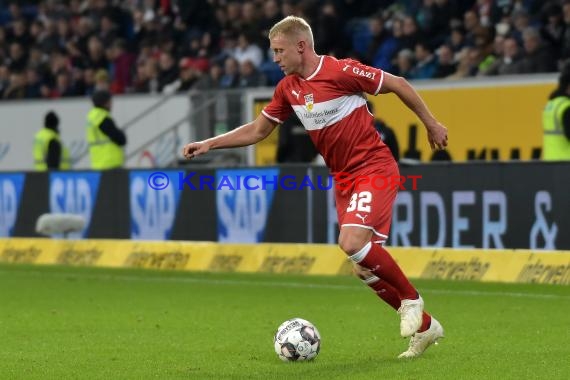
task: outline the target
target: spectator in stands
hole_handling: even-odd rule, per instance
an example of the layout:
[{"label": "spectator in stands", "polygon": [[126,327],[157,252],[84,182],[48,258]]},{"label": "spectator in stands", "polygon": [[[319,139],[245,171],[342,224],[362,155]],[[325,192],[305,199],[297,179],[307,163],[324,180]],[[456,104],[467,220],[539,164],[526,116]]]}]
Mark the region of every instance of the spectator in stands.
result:
[{"label": "spectator in stands", "polygon": [[122,93],[130,91],[132,85],[133,67],[137,58],[128,51],[126,41],[122,39],[116,39],[113,43],[109,53],[109,60],[112,66],[113,77],[111,84],[111,89],[113,93]]},{"label": "spectator in stands", "polygon": [[398,54],[396,60],[396,68],[394,73],[405,78],[410,79],[412,78],[412,71],[414,67],[414,54],[411,50],[407,49],[402,49]]},{"label": "spectator in stands", "polygon": [[523,45],[523,34],[524,30],[530,26],[530,18],[527,12],[524,8],[522,8],[515,11],[511,13],[511,23],[513,26],[511,33],[512,36],[516,38],[519,44]]},{"label": "spectator in stands", "polygon": [[55,85],[52,89],[50,94],[50,98],[55,98],[70,97],[78,95],[74,91],[71,82],[69,74],[67,71],[61,71],[57,73]]},{"label": "spectator in stands", "polygon": [[47,19],[44,23],[44,32],[37,35],[37,39],[36,42],[40,47],[44,54],[48,54],[60,47],[58,34],[57,27],[55,20]]},{"label": "spectator in stands", "polygon": [[3,95],[3,99],[10,100],[16,100],[25,99],[26,95],[26,78],[22,71],[13,71],[9,77],[9,82],[8,86],[4,91]]},{"label": "spectator in stands", "polygon": [[495,38],[495,33],[493,28],[481,26],[474,31],[474,36],[475,46],[478,51],[479,55],[480,61],[477,67],[477,73],[486,71],[489,67],[496,60],[494,40]]},{"label": "spectator in stands", "polygon": [[42,87],[38,73],[33,67],[29,67],[25,73],[26,77],[25,98],[27,99],[42,98],[41,86]]},{"label": "spectator in stands", "polygon": [[461,19],[462,14],[458,0],[435,0],[433,7],[434,7],[430,33],[432,39],[436,45],[434,46],[438,46],[445,42],[450,33],[450,29],[453,22]]},{"label": "spectator in stands", "polygon": [[87,60],[86,65],[90,68],[94,70],[103,69],[107,70],[109,67],[109,62],[105,54],[105,50],[104,46],[99,37],[94,35],[89,38],[88,43],[88,49]]},{"label": "spectator in stands", "polygon": [[23,71],[26,67],[28,58],[22,44],[18,42],[12,42],[9,47],[9,51],[8,64],[10,71],[15,72],[19,72]]},{"label": "spectator in stands", "polygon": [[2,16],[4,16],[0,21],[0,25],[4,26],[8,25],[13,22],[13,21],[21,18],[25,18],[25,16],[18,2],[16,1],[10,1],[8,7],[8,12],[3,12]]},{"label": "spectator in stands", "polygon": [[236,1],[226,3],[225,11],[227,19],[227,26],[232,30],[241,30],[243,25],[242,20],[241,4]]},{"label": "spectator in stands", "polygon": [[247,60],[240,64],[239,79],[238,87],[244,88],[253,87],[261,87],[267,85],[267,80],[263,73],[257,70],[251,61]]},{"label": "spectator in stands", "polygon": [[133,39],[139,46],[147,44],[154,44],[158,40],[159,30],[159,24],[155,17],[154,11],[150,10],[144,11],[136,8],[133,12]]},{"label": "spectator in stands", "polygon": [[409,14],[414,14],[419,28],[426,36],[431,34],[432,24],[434,16],[435,10],[434,4],[434,0],[424,0],[417,6],[417,10],[413,13],[409,12]]},{"label": "spectator in stands", "polygon": [[561,56],[562,41],[564,30],[564,26],[562,8],[559,3],[547,3],[543,13],[543,21],[540,30],[541,36],[546,43],[552,48],[556,60],[559,60]]},{"label": "spectator in stands", "polygon": [[410,16],[406,16],[403,20],[402,29],[403,34],[399,42],[401,47],[405,49],[409,49],[413,51],[415,48],[416,43],[420,40],[420,34],[419,29],[416,22],[414,18]]},{"label": "spectator in stands", "polygon": [[369,27],[371,35],[371,39],[367,48],[366,55],[363,61],[373,66],[390,72],[394,71],[394,66],[392,63],[396,53],[399,49],[399,43],[385,27],[385,23],[381,14],[377,14],[370,19],[369,23]]},{"label": "spectator in stands", "polygon": [[193,88],[205,71],[206,73],[208,69],[208,63],[204,59],[196,58],[191,58],[187,57],[182,59],[179,64],[180,68],[180,82],[179,86],[177,90],[180,92],[186,92]]},{"label": "spectator in stands", "polygon": [[263,8],[263,13],[260,18],[259,22],[259,26],[258,35],[256,39],[264,52],[269,49],[269,43],[266,37],[272,25],[278,21],[283,17],[280,11],[279,5],[276,0],[268,0],[264,1]]},{"label": "spectator in stands", "polygon": [[566,61],[570,60],[570,2],[566,1],[568,2],[564,2],[562,7],[564,28],[562,33],[561,40],[561,58],[562,62],[566,62]]},{"label": "spectator in stands", "polygon": [[263,61],[263,53],[260,47],[251,41],[251,37],[249,37],[245,32],[239,33],[237,45],[232,55],[240,64],[248,60],[257,68]]},{"label": "spectator in stands", "polygon": [[345,18],[340,15],[337,6],[333,0],[326,0],[318,13],[316,20],[316,29],[315,34],[316,38],[315,45],[320,53],[332,55],[338,57],[345,57],[347,49],[346,42],[346,38],[344,37],[345,25]]},{"label": "spectator in stands", "polygon": [[[396,40],[398,47],[399,50],[404,48],[402,40],[404,36],[403,29],[403,20],[399,17],[392,17],[391,20],[391,31],[392,37]],[[396,51],[395,54],[394,59],[397,55],[398,51]]]},{"label": "spectator in stands", "polygon": [[127,144],[127,139],[125,133],[117,127],[110,115],[112,101],[110,92],[105,90],[97,90],[92,96],[93,107],[89,112],[87,116],[87,122],[86,139],[89,146],[89,151],[92,169],[97,170],[103,170],[119,168],[124,165],[124,156],[123,147]]},{"label": "spectator in stands", "polygon": [[457,57],[458,63],[456,72],[445,78],[452,80],[456,79],[460,79],[473,76],[477,73],[477,67],[479,62],[478,53],[477,49],[470,47],[464,47]]},{"label": "spectator in stands", "polygon": [[197,57],[201,55],[203,55],[200,38],[199,36],[194,36],[196,37],[191,38],[188,44],[181,49],[181,54],[186,57]]},{"label": "spectator in stands", "polygon": [[443,43],[438,49],[436,53],[437,55],[437,63],[435,72],[433,78],[444,78],[448,76],[453,74],[457,69],[457,65],[454,59],[454,55],[449,45]]},{"label": "spectator in stands", "polygon": [[29,47],[29,52],[28,56],[27,67],[32,67],[37,70],[39,74],[43,75],[46,69],[46,55],[42,51],[39,45],[36,44]]},{"label": "spectator in stands", "polygon": [[5,28],[4,30],[1,26],[0,28],[0,58],[3,62],[5,59],[5,53],[7,50],[8,43]]},{"label": "spectator in stands", "polygon": [[222,63],[229,57],[233,57],[237,46],[237,36],[233,30],[228,29],[221,31],[220,46],[219,53],[213,57],[213,61],[218,63]]},{"label": "spectator in stands", "polygon": [[179,69],[172,54],[169,52],[162,52],[159,59],[158,84],[158,91],[162,92],[165,87],[170,84],[177,80],[179,76]]},{"label": "spectator in stands", "polygon": [[451,32],[448,38],[447,42],[455,54],[459,53],[466,45],[466,39],[465,35],[466,35],[465,29],[461,26],[456,26],[451,29]]},{"label": "spectator in stands", "polygon": [[134,80],[133,89],[135,93],[158,93],[158,79],[157,64],[155,59],[151,58],[147,58],[146,60],[142,60],[137,63],[137,69]]},{"label": "spectator in stands", "polygon": [[241,5],[241,25],[240,30],[249,37],[249,41],[254,45],[259,46],[259,42],[265,37],[259,35],[260,25],[260,12],[259,6],[250,0],[246,0]]},{"label": "spectator in stands", "polygon": [[482,26],[486,27],[491,25],[492,19],[491,19],[493,7],[494,0],[477,0],[472,9],[479,17],[480,22]]},{"label": "spectator in stands", "polygon": [[234,88],[238,86],[239,82],[239,64],[235,58],[227,57],[224,63],[224,73],[220,80],[220,88]]},{"label": "spectator in stands", "polygon": [[12,29],[10,38],[12,42],[16,42],[24,46],[28,46],[32,44],[32,39],[28,32],[28,28],[26,24],[26,20],[22,18],[17,18],[19,19],[14,20],[12,24]]},{"label": "spectator in stands", "polygon": [[465,29],[466,34],[465,35],[465,39],[467,44],[472,45],[475,43],[475,32],[481,25],[479,18],[475,10],[468,10],[463,17],[463,25]]},{"label": "spectator in stands", "polygon": [[94,77],[95,82],[94,85],[94,91],[104,90],[105,91],[111,91],[111,85],[109,73],[108,71],[103,69],[100,69],[95,72]]},{"label": "spectator in stands", "polygon": [[215,44],[213,35],[209,32],[204,32],[199,42],[199,49],[196,56],[199,57],[208,59],[211,57],[213,57],[219,53],[219,49]]},{"label": "spectator in stands", "polygon": [[283,0],[281,3],[281,13],[283,16],[294,15],[298,13],[297,10],[297,2],[294,0]]},{"label": "spectator in stands", "polygon": [[550,96],[543,112],[543,160],[570,160],[570,65],[567,64],[562,70],[558,82],[558,86]]},{"label": "spectator in stands", "polygon": [[369,111],[374,117],[374,125],[376,129],[379,134],[382,141],[387,145],[391,152],[396,162],[399,162],[400,155],[399,150],[399,146],[398,142],[397,137],[393,129],[387,125],[384,121],[376,116],[374,110],[373,104],[369,101],[367,101],[367,106]]},{"label": "spectator in stands", "polygon": [[505,39],[502,44],[503,46],[503,55],[497,59],[485,70],[480,73],[484,75],[505,75],[518,74],[522,73],[522,69],[521,64],[523,55],[519,48],[517,40],[514,38],[510,37]]},{"label": "spectator in stands", "polygon": [[550,47],[542,42],[539,32],[536,28],[530,27],[523,31],[522,37],[523,39],[525,55],[521,64],[521,73],[536,73],[555,72],[557,68],[555,59]]},{"label": "spectator in stands", "polygon": [[34,166],[36,171],[57,170],[65,170],[71,168],[71,161],[69,151],[60,139],[59,122],[59,118],[54,111],[49,111],[44,118],[44,126],[35,134],[33,150],[34,162]]},{"label": "spectator in stands", "polygon": [[83,74],[84,94],[87,95],[91,96],[95,90],[95,71],[88,67],[83,71]]},{"label": "spectator in stands", "polygon": [[113,20],[109,14],[103,14],[100,20],[100,29],[98,35],[99,38],[102,42],[104,46],[111,46],[114,42],[118,40],[120,36],[118,32],[117,27],[113,21]]},{"label": "spectator in stands", "polygon": [[202,75],[195,85],[195,88],[201,90],[206,90],[219,89],[222,76],[223,76],[223,69],[220,64],[214,63],[210,68],[206,75]]},{"label": "spectator in stands", "polygon": [[62,18],[58,20],[56,25],[57,29],[57,33],[59,42],[59,46],[62,47],[67,46],[68,43],[72,41],[72,36],[71,29],[69,21],[65,18]]},{"label": "spectator in stands", "polygon": [[497,33],[494,40],[493,45],[493,52],[494,56],[498,59],[504,56],[504,42],[506,38],[505,34],[503,34]]},{"label": "spectator in stands", "polygon": [[278,133],[278,141],[276,155],[276,162],[281,163],[306,163],[313,162],[317,156],[317,151],[309,135],[301,122],[294,112],[279,126]]},{"label": "spectator in stands", "polygon": [[434,77],[437,67],[437,62],[431,48],[427,42],[419,41],[415,46],[415,54],[416,64],[412,69],[410,74],[412,79],[430,79]]},{"label": "spectator in stands", "polygon": [[[90,18],[83,16],[78,21],[77,27],[72,39],[75,44],[79,50],[83,52],[83,54],[87,54],[88,48],[88,43],[89,39],[95,32],[96,26],[95,28],[94,22]],[[105,45],[105,47],[109,47],[111,45]]]}]

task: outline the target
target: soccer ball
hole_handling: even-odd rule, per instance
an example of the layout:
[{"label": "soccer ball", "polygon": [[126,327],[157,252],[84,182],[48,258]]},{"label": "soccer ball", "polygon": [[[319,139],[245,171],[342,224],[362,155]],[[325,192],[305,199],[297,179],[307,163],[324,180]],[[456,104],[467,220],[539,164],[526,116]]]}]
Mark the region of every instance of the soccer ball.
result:
[{"label": "soccer ball", "polygon": [[314,359],[320,351],[321,337],[316,327],[309,321],[299,318],[293,318],[282,323],[278,328],[274,338],[274,347],[275,351],[281,360],[286,361],[301,361]]}]

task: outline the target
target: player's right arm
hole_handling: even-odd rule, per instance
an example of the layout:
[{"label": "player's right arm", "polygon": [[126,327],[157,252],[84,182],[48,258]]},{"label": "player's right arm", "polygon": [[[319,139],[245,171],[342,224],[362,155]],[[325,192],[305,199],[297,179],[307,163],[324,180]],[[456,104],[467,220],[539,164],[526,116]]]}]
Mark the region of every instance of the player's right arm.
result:
[{"label": "player's right arm", "polygon": [[239,127],[231,131],[202,141],[186,144],[183,149],[183,156],[188,159],[207,153],[210,149],[218,149],[240,147],[251,145],[256,143],[266,138],[274,129],[277,125],[277,123],[260,114],[255,120]]},{"label": "player's right arm", "polygon": [[384,73],[384,80],[379,93],[383,94],[388,93],[394,93],[401,99],[404,104],[418,116],[425,126],[427,131],[429,144],[433,150],[446,148],[448,143],[447,128],[434,117],[421,97],[405,78],[392,75],[388,73]]}]

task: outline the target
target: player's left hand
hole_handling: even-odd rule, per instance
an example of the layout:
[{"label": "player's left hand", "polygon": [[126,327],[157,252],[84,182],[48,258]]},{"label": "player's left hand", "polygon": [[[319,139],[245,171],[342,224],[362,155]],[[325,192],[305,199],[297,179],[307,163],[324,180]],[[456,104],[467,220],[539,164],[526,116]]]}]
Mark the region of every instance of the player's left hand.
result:
[{"label": "player's left hand", "polygon": [[436,121],[434,124],[427,126],[428,140],[432,150],[443,150],[447,147],[448,143],[448,139],[447,128],[440,123]]}]

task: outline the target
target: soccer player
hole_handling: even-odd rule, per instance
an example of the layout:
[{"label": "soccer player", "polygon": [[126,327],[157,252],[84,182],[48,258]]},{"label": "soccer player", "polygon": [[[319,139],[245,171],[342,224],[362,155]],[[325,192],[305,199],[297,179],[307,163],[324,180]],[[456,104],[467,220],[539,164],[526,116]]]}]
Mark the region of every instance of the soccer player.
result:
[{"label": "soccer player", "polygon": [[312,30],[303,18],[288,16],[274,25],[268,34],[275,61],[287,76],[277,84],[272,100],[255,120],[229,132],[203,141],[189,143],[183,147],[183,155],[189,159],[216,149],[247,146],[263,140],[294,111],[298,116],[334,177],[343,172],[343,183],[348,186],[335,186],[335,193],[340,233],[338,241],[340,247],[355,264],[355,273],[400,315],[400,332],[403,337],[411,337],[408,349],[398,357],[417,357],[444,335],[441,323],[424,311],[422,298],[383,245],[388,237],[393,205],[397,191],[396,186],[383,187],[356,178],[390,177],[399,175],[398,167],[388,148],[381,140],[374,127],[372,115],[367,111],[365,93],[374,94],[395,93],[420,119],[426,127],[429,143],[433,149],[444,149],[447,145],[447,129],[437,121],[413,87],[404,79],[351,59],[337,59],[331,56],[317,55],[314,49]]}]

